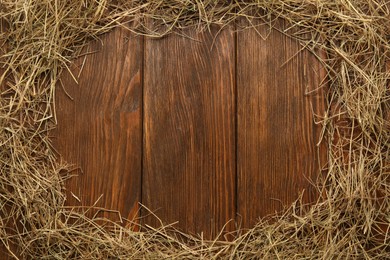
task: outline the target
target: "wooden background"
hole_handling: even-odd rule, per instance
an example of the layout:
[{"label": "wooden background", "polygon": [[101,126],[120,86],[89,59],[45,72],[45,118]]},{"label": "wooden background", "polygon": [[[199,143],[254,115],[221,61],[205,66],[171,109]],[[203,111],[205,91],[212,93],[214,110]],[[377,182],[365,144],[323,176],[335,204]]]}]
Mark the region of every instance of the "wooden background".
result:
[{"label": "wooden background", "polygon": [[[53,144],[64,160],[75,165],[74,174],[80,175],[67,181],[68,205],[80,206],[93,204],[100,198],[96,205],[118,211],[123,218],[139,221],[143,224],[159,226],[160,222],[145,209],[140,209],[140,202],[152,211],[166,224],[177,222],[175,226],[186,232],[203,235],[208,238],[215,237],[227,222],[226,231],[252,227],[258,218],[281,210],[297,198],[299,192],[305,190],[304,200],[308,202],[316,200],[315,190],[309,182],[318,175],[320,164],[325,162],[326,153],[317,154],[320,127],[314,123],[313,112],[323,115],[325,104],[324,93],[315,91],[326,73],[314,56],[300,46],[297,42],[266,26],[259,26],[256,33],[254,29],[237,32],[232,27],[221,30],[214,28],[209,32],[198,34],[190,30],[185,32],[187,36],[171,35],[158,40],[139,37],[119,28],[89,45],[87,50],[96,53],[77,59],[72,70],[78,83],[66,72],[62,77],[56,95],[58,128],[53,132]],[[118,220],[118,213],[106,211],[105,216]],[[282,30],[284,25],[281,21],[277,27]],[[264,40],[258,33],[269,38]]]}]

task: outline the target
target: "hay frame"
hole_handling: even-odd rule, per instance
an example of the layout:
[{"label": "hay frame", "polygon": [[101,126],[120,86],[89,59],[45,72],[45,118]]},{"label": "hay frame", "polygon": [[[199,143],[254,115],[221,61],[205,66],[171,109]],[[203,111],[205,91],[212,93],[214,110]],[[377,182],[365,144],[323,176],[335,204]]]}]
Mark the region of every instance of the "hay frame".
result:
[{"label": "hay frame", "polygon": [[[0,4],[0,62],[1,66],[0,135],[0,240],[13,258],[52,259],[106,259],[217,258],[242,259],[260,258],[271,259],[336,259],[352,258],[381,259],[390,258],[390,156],[390,86],[390,3],[385,0],[258,0],[239,1],[197,0],[85,0],[81,1],[35,0],[2,0]],[[84,211],[65,207],[64,182],[69,176],[69,165],[60,162],[50,142],[50,132],[55,126],[55,91],[61,71],[69,68],[72,59],[77,58],[88,41],[118,26],[123,26],[136,33],[150,37],[159,37],[195,25],[200,32],[215,24],[222,27],[239,19],[251,21],[256,19],[271,25],[273,20],[280,18],[288,22],[292,28],[283,32],[296,39],[315,54],[317,50],[325,51],[326,57],[318,57],[328,71],[328,106],[326,115],[316,115],[315,119],[323,128],[323,140],[328,148],[328,161],[325,174],[320,176],[317,185],[319,200],[308,207],[303,207],[299,198],[283,214],[262,220],[252,229],[230,242],[217,240],[211,241],[181,233],[170,226],[158,228],[145,227],[143,232],[135,232],[107,219],[87,217]]]}]

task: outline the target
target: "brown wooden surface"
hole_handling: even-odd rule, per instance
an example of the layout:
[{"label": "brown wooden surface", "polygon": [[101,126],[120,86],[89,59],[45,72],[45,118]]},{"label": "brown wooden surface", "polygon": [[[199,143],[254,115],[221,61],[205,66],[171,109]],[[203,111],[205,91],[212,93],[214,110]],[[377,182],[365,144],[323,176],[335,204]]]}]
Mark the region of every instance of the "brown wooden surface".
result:
[{"label": "brown wooden surface", "polygon": [[[236,176],[235,171],[235,54],[234,36],[232,30],[225,29],[216,39],[211,50],[214,36],[208,33],[198,35],[192,32],[187,35],[195,40],[179,36],[170,36],[160,40],[145,40],[144,104],[144,149],[143,202],[150,210],[155,211],[165,224],[179,221],[177,226],[185,231],[199,234],[203,231],[206,237],[215,236],[229,220],[234,219],[236,210],[235,199]],[[145,223],[158,225],[158,221],[148,218]]]},{"label": "brown wooden surface", "polygon": [[[103,37],[103,48],[98,42],[91,44],[91,50],[101,50],[87,58],[78,85],[66,74],[62,79],[74,101],[69,99],[61,88],[57,88],[57,106],[58,127],[54,134],[55,146],[64,159],[79,166],[83,170],[78,178],[71,179],[66,187],[82,200],[81,204],[68,192],[68,205],[90,205],[103,194],[100,206],[117,210],[126,218],[132,218],[138,209],[137,202],[142,203],[157,214],[165,224],[180,221],[176,226],[188,232],[213,237],[229,219],[234,219],[242,227],[252,226],[258,217],[277,211],[294,200],[300,190],[306,189],[305,201],[313,201],[315,197],[307,178],[315,178],[318,168],[316,145],[320,128],[314,126],[312,110],[323,115],[323,97],[317,93],[305,96],[306,90],[315,88],[323,77],[319,63],[306,51],[296,54],[302,46],[274,30],[265,42],[252,29],[234,34],[232,29],[223,30],[216,39],[207,32],[200,35],[189,31],[190,38],[174,35],[155,40],[134,38],[123,30],[118,29]],[[143,223],[158,226],[159,222],[148,215]],[[236,228],[233,221],[227,230]],[[265,33],[266,27],[259,27],[260,32]],[[78,59],[77,65],[83,65],[83,59]],[[148,211],[142,210],[143,217]]]},{"label": "brown wooden surface", "polygon": [[[284,206],[289,206],[298,196],[299,191],[305,190],[304,202],[313,202],[316,198],[309,180],[316,179],[319,167],[316,158],[316,143],[319,138],[320,127],[314,125],[312,109],[319,114],[324,108],[324,98],[321,92],[314,92],[309,95],[304,94],[313,90],[320,84],[322,71],[319,62],[307,51],[300,51],[301,47],[297,42],[275,30],[269,31],[269,27],[265,25],[256,29],[263,36],[269,35],[266,41],[254,30],[246,30],[238,33],[237,40],[237,78],[238,112],[238,159],[238,213],[242,218],[242,227],[252,227],[258,218],[282,210]],[[276,27],[283,30],[283,23],[279,22]]]},{"label": "brown wooden surface", "polygon": [[[65,160],[79,167],[78,173],[79,177],[70,179],[67,184],[68,192],[68,205],[92,205],[103,194],[97,206],[118,210],[124,218],[131,219],[136,216],[140,199],[142,132],[141,118],[142,106],[142,87],[141,83],[142,67],[142,37],[135,38],[129,33],[120,28],[102,37],[103,46],[99,41],[90,44],[88,51],[96,53],[77,60],[78,69],[73,69],[73,73],[76,77],[81,67],[84,67],[77,84],[68,73],[64,73],[62,79],[66,92],[58,85],[56,103],[58,126],[54,134],[54,143],[56,148]],[[116,213],[108,214],[113,219],[118,220]],[[70,192],[80,199],[80,204]],[[72,96],[72,100],[67,95]]]}]

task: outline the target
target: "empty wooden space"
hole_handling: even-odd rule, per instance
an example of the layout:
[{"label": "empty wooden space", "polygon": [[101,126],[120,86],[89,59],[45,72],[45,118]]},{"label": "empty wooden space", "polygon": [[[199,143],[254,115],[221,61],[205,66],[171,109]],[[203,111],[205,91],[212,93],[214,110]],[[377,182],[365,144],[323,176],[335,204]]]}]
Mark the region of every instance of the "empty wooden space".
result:
[{"label": "empty wooden space", "polygon": [[[91,43],[87,51],[96,53],[88,56],[79,58],[72,69],[72,73],[76,76],[83,69],[77,85],[70,73],[64,73],[61,82],[65,87],[58,86],[56,102],[58,125],[53,134],[53,143],[63,159],[72,164],[76,167],[74,174],[79,174],[78,178],[71,178],[67,183],[67,195],[68,205],[83,206],[88,206],[93,204],[99,199],[96,206],[118,210],[124,218],[134,219],[138,212],[138,203],[141,198],[141,174],[142,124],[141,120],[142,102],[142,88],[141,84],[143,47],[141,37],[135,38],[125,30],[119,29],[102,37],[102,44],[98,41]],[[119,221],[117,214],[113,213],[107,216]]]},{"label": "empty wooden space", "polygon": [[[178,221],[176,226],[185,231],[212,237],[230,220],[227,230],[253,226],[257,218],[278,211],[296,199],[299,192],[304,189],[307,202],[313,201],[316,196],[308,179],[316,177],[319,171],[316,149],[320,128],[314,124],[313,111],[321,114],[324,108],[324,96],[317,91],[307,95],[307,89],[316,89],[323,76],[319,62],[296,42],[276,31],[271,32],[265,41],[252,29],[236,33],[232,28],[226,28],[217,35],[218,27],[201,34],[186,30],[188,37],[172,35],[159,39],[135,37],[121,28],[102,37],[103,47],[98,41],[90,44],[90,50],[99,52],[76,60],[76,67],[84,66],[77,85],[69,73],[64,73],[62,80],[71,99],[59,85],[56,100],[58,127],[53,134],[54,143],[63,160],[77,165],[79,177],[71,179],[67,184],[69,205],[90,205],[103,194],[99,206],[117,210],[126,218],[143,215],[143,223],[157,226],[161,224],[145,210],[138,211],[138,202],[152,210],[166,224]],[[268,26],[261,26],[256,30],[267,35]]]},{"label": "empty wooden space", "polygon": [[[217,37],[212,50],[213,35],[206,33],[199,35],[187,31],[192,40],[175,35],[158,40],[147,39],[145,43],[144,92],[144,141],[142,202],[166,222],[180,221],[178,226],[199,234],[203,232],[209,237],[218,233],[226,222],[235,217],[235,189],[236,185],[235,164],[235,97],[234,93],[235,77],[235,56],[233,30],[226,29]],[[157,219],[147,218],[146,223],[158,225]]]},{"label": "empty wooden space", "polygon": [[[238,173],[238,214],[242,216],[242,223],[244,227],[249,227],[254,225],[257,218],[277,212],[290,205],[298,196],[298,192],[305,190],[304,197],[305,202],[315,201],[316,197],[310,180],[315,180],[319,170],[316,154],[315,140],[319,140],[319,128],[314,124],[312,111],[319,114],[324,108],[324,102],[322,92],[310,92],[319,85],[324,74],[322,68],[314,56],[307,51],[300,51],[302,47],[290,38],[275,30],[270,30],[269,26],[260,26],[255,30],[246,30],[238,32],[237,45],[238,138],[237,143],[238,151],[237,155]],[[284,21],[278,21],[277,28],[284,29]],[[268,36],[265,41],[261,37]]]}]

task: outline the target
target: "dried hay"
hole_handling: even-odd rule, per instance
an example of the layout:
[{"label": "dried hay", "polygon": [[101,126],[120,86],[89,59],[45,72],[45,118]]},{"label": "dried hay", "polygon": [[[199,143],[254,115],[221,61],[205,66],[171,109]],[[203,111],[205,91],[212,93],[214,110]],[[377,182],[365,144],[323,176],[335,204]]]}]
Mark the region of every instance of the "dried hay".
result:
[{"label": "dried hay", "polygon": [[[0,4],[1,34],[1,54],[0,144],[0,187],[1,241],[14,257],[39,259],[152,258],[220,258],[243,259],[257,258],[274,259],[305,259],[356,258],[379,259],[390,258],[389,236],[390,222],[390,175],[389,167],[390,93],[389,84],[390,18],[389,3],[384,0],[266,0],[258,1],[164,0],[127,1],[94,0],[72,1],[42,0],[2,0]],[[306,208],[301,206],[299,198],[285,213],[270,220],[261,220],[255,227],[231,242],[207,241],[183,234],[167,226],[156,229],[146,227],[144,232],[134,232],[106,219],[90,219],[82,212],[64,206],[65,197],[63,184],[67,176],[67,166],[59,163],[50,144],[49,132],[55,125],[55,111],[54,96],[58,76],[80,52],[87,41],[117,26],[124,26],[138,33],[150,36],[160,36],[182,28],[195,25],[201,31],[213,24],[226,25],[239,19],[251,21],[256,18],[272,25],[273,19],[284,18],[294,30],[284,30],[314,52],[319,49],[326,52],[326,57],[319,57],[328,70],[329,101],[327,114],[316,116],[316,120],[323,125],[323,142],[327,143],[329,151],[326,173],[320,178],[317,185],[320,197],[316,203]]]}]

